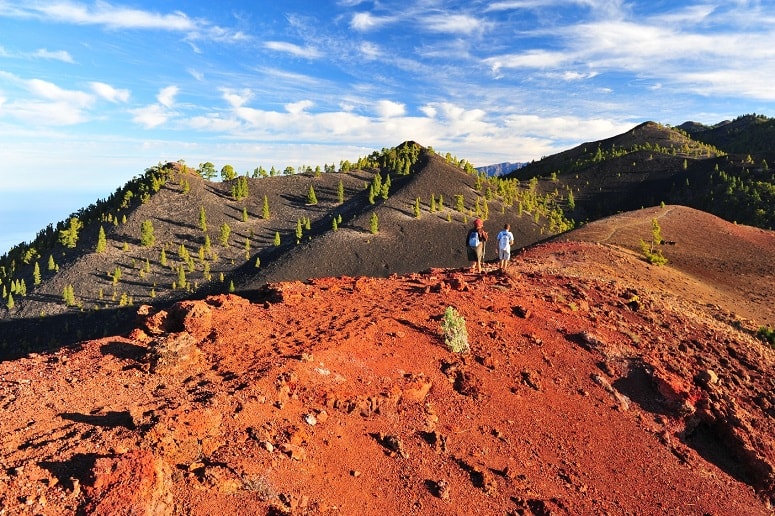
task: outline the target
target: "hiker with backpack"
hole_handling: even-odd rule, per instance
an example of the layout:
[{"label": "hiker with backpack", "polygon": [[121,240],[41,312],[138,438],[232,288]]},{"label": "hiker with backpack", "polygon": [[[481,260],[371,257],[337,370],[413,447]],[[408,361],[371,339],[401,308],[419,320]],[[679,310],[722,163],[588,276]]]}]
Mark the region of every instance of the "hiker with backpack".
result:
[{"label": "hiker with backpack", "polygon": [[485,249],[485,244],[488,238],[488,234],[483,228],[483,223],[482,219],[478,218],[474,220],[474,227],[470,229],[467,235],[466,241],[468,258],[472,262],[471,269],[479,273],[482,273],[482,265]]},{"label": "hiker with backpack", "polygon": [[499,267],[501,271],[505,271],[509,264],[511,247],[514,242],[514,238],[513,234],[510,230],[510,224],[506,223],[503,228],[496,237],[498,248]]}]

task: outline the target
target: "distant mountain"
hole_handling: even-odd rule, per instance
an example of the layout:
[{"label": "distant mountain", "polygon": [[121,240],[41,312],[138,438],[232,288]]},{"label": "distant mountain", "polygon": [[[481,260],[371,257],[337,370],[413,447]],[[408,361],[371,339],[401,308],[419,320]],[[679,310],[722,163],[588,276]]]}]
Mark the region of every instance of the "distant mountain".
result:
[{"label": "distant mountain", "polygon": [[482,172],[490,176],[501,176],[506,175],[526,165],[528,163],[522,163],[518,162],[514,163],[510,162],[504,162],[502,163],[496,164],[479,167],[475,167],[477,172]]},{"label": "distant mountain", "polygon": [[677,127],[690,134],[692,138],[725,150],[730,153],[762,155],[771,156],[775,155],[775,119],[760,115],[752,114],[742,116],[730,121],[726,121],[710,126],[706,126],[692,122],[687,122]]}]

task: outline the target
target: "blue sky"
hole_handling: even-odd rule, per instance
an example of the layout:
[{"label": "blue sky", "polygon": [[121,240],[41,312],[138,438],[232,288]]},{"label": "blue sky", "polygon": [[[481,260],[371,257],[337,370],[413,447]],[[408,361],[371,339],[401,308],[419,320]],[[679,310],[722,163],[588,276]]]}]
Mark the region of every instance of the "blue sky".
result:
[{"label": "blue sky", "polygon": [[708,0],[704,1],[535,0],[299,1],[156,1],[0,0],[0,254],[21,241],[30,241],[38,230],[105,196],[148,167],[162,161],[183,159],[192,167],[209,160],[219,168],[230,163],[236,170],[336,163],[411,139],[480,165],[537,159],[583,142],[614,136],[647,119],[673,125],[692,120],[710,124],[751,112],[775,116],[775,4],[771,1]]}]

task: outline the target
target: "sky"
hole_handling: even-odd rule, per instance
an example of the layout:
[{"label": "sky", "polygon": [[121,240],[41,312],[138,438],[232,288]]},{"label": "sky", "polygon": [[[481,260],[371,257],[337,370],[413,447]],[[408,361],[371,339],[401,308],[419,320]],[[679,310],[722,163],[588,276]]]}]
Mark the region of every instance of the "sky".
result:
[{"label": "sky", "polygon": [[0,256],[17,243],[32,241],[38,231],[107,196],[135,176],[160,162],[184,160],[191,167],[210,160],[218,170],[228,163],[241,173],[259,168],[337,164],[410,140],[469,161],[475,166],[536,160],[579,144],[617,135],[648,119],[673,126],[689,120],[710,124],[752,113],[775,116],[775,0],[644,0],[419,0],[339,1],[257,0],[0,1]]}]

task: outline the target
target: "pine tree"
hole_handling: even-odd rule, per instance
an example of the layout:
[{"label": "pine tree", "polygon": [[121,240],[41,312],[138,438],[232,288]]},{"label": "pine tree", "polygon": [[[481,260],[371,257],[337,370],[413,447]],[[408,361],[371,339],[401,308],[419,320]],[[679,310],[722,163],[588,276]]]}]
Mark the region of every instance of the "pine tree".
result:
[{"label": "pine tree", "polygon": [[369,187],[368,200],[369,204],[375,204],[375,190],[373,185],[370,185]]},{"label": "pine tree", "polygon": [[303,231],[301,219],[297,219],[296,230],[295,235],[296,233],[297,244],[299,243],[303,235]]},{"label": "pine tree", "polygon": [[8,294],[6,305],[7,309],[10,310],[14,308],[15,307],[15,303],[12,294]]},{"label": "pine tree", "polygon": [[186,284],[186,274],[183,265],[178,266],[178,278],[177,282],[178,286],[182,289],[184,289]]},{"label": "pine tree", "polygon": [[204,232],[208,231],[207,230],[207,222],[206,213],[204,207],[200,207],[199,216],[199,228]]},{"label": "pine tree", "polygon": [[318,201],[316,196],[315,191],[312,185],[310,185],[307,197],[307,204],[310,205],[317,205]]},{"label": "pine tree", "polygon": [[39,265],[37,261],[36,261],[34,265],[33,276],[33,281],[34,285],[39,285],[41,282],[41,274]]},{"label": "pine tree", "polygon": [[95,252],[98,253],[103,253],[107,248],[106,235],[103,227],[100,226]]},{"label": "pine tree", "polygon": [[372,234],[377,234],[379,231],[379,226],[378,217],[376,213],[377,212],[372,212],[372,214],[370,220],[370,230]]},{"label": "pine tree", "polygon": [[228,292],[230,293],[234,293],[235,291],[235,287],[233,281],[234,280],[230,280],[229,286],[228,288]]},{"label": "pine tree", "polygon": [[167,265],[167,258],[165,248],[162,248],[160,252],[160,264],[164,267],[168,266]]},{"label": "pine tree", "polygon": [[420,218],[421,214],[420,198],[418,197],[417,197],[414,204],[413,209],[414,216],[417,218]]},{"label": "pine tree", "polygon": [[[270,212],[268,199],[266,195],[264,195],[263,200],[262,215],[262,219],[266,220],[270,218]],[[274,170],[274,168],[271,169]]]},{"label": "pine tree", "polygon": [[248,212],[246,207],[243,207],[241,221],[244,222],[248,222]]},{"label": "pine tree", "polygon": [[430,209],[428,210],[432,213],[436,212],[436,203],[435,194],[432,193],[431,196],[430,205]]},{"label": "pine tree", "polygon": [[333,231],[337,231],[338,229],[337,217],[333,217],[332,222],[332,229]]},{"label": "pine tree", "polygon": [[260,257],[257,256],[255,262],[255,268],[259,268],[260,266]]},{"label": "pine tree", "polygon": [[141,233],[140,242],[141,246],[145,247],[149,247],[153,246],[155,242],[154,229],[153,225],[151,220],[146,220],[141,223]]},{"label": "pine tree", "polygon": [[122,274],[122,272],[120,266],[116,266],[112,275],[113,283],[115,285],[120,281]]},{"label": "pine tree", "polygon": [[228,242],[231,231],[230,227],[227,223],[223,223],[220,228],[220,233],[219,240],[221,244],[225,247],[229,247],[229,242]]},{"label": "pine tree", "polygon": [[281,242],[281,240],[279,232],[275,232],[275,234],[273,242],[274,246],[280,246]]},{"label": "pine tree", "polygon": [[83,223],[76,217],[71,217],[69,220],[69,224],[67,228],[59,231],[59,242],[66,246],[68,248],[76,248],[79,230],[83,228]]},{"label": "pine tree", "polygon": [[340,180],[338,184],[337,191],[337,199],[339,204],[343,204],[344,202],[344,186],[342,181]]}]

